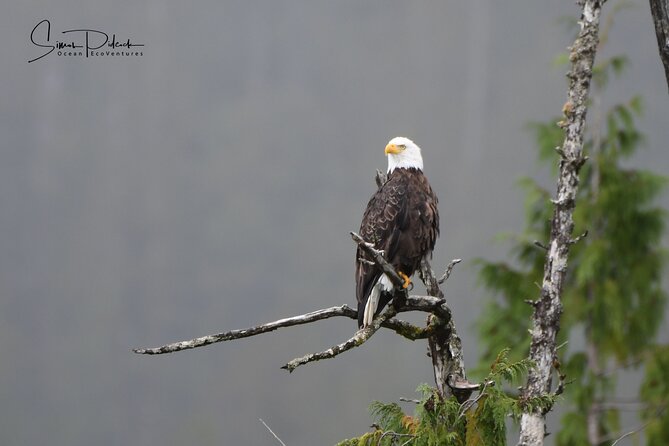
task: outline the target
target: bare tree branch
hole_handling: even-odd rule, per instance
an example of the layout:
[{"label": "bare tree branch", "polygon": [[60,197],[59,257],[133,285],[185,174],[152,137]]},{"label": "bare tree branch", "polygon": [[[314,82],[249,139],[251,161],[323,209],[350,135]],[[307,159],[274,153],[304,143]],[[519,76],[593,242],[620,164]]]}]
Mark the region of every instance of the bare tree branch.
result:
[{"label": "bare tree branch", "polygon": [[279,328],[310,323],[315,321],[337,316],[344,316],[357,319],[357,312],[346,305],[339,307],[333,307],[319,310],[301,315],[286,318],[249,328],[234,330],[217,334],[209,335],[189,340],[169,344],[155,348],[141,348],[133,349],[134,353],[152,355],[169,353],[206,346],[215,343],[254,336],[276,330]]},{"label": "bare tree branch", "polygon": [[[551,391],[552,372],[556,357],[556,339],[562,310],[561,293],[567,267],[569,249],[573,241],[573,213],[579,182],[578,174],[585,159],[582,152],[589,91],[595,57],[599,40],[599,25],[601,9],[606,0],[578,0],[578,4],[582,7],[579,34],[570,49],[571,70],[567,75],[569,82],[568,98],[563,110],[565,117],[559,124],[565,130],[565,138],[562,147],[556,149],[561,156],[556,199],[552,200],[555,206],[551,224],[551,235],[546,258],[540,298],[534,305],[531,334],[530,358],[535,365],[528,373],[527,383],[523,390],[523,398],[527,400],[546,395]],[[542,446],[545,434],[545,414],[551,407],[544,408],[524,411],[521,418],[521,428],[518,446]]]},{"label": "bare tree branch", "polygon": [[395,316],[397,312],[391,303],[383,313],[375,318],[371,325],[357,331],[355,335],[346,341],[321,352],[309,354],[292,360],[282,367],[292,373],[298,367],[305,364],[325,359],[333,358],[339,354],[361,345],[369,339],[380,327],[383,322]]},{"label": "bare tree branch", "polygon": [[286,446],[285,444],[273,431],[260,417],[259,420],[274,437],[281,445]]},{"label": "bare tree branch", "polygon": [[669,87],[669,0],[650,0],[650,6],[658,43],[659,55],[664,67],[665,75],[668,87]]},{"label": "bare tree branch", "polygon": [[[390,329],[411,340],[428,338],[438,392],[441,397],[446,398],[453,394],[461,402],[467,399],[477,385],[466,380],[461,342],[456,332],[451,312],[439,287],[450,275],[455,264],[459,263],[461,259],[454,259],[448,266],[443,276],[437,280],[428,261],[424,259],[421,263],[420,275],[427,288],[428,296],[408,296],[406,290],[402,288],[404,281],[386,260],[383,251],[374,248],[373,244],[367,242],[354,232],[350,235],[357,244],[389,278],[398,289],[394,300],[382,314],[374,319],[372,325],[357,331],[353,337],[324,351],[306,355],[292,360],[282,367],[290,372],[302,365],[319,360],[331,358],[363,344],[381,327]],[[162,354],[200,347],[220,342],[253,336],[272,331],[279,328],[310,323],[318,320],[339,316],[357,319],[357,312],[346,305],[324,309],[305,314],[282,319],[242,330],[236,330],[169,344],[154,348],[141,348],[133,349],[134,353],[151,355]],[[398,312],[421,311],[430,313],[427,325],[424,329],[393,318]],[[377,171],[377,184],[382,185],[385,180],[384,174]]]},{"label": "bare tree branch", "polygon": [[350,234],[353,239],[364,252],[370,256],[373,260],[391,280],[394,286],[401,288],[405,281],[400,277],[393,266],[388,263],[384,257],[384,252],[381,250],[375,249],[373,244],[366,241],[358,234],[354,232],[350,232]]},{"label": "bare tree branch", "polygon": [[655,413],[649,420],[639,426],[628,432],[621,435],[617,434],[602,439],[602,442],[607,442],[615,440],[610,446],[614,446],[619,443],[623,439],[640,432],[644,430],[651,422],[660,417],[667,407],[666,403],[660,404]]},{"label": "bare tree branch", "polygon": [[[254,336],[276,330],[280,328],[305,324],[333,317],[346,317],[357,321],[357,311],[346,305],[338,307],[332,307],[263,324],[253,327],[225,332],[177,342],[153,348],[137,348],[132,351],[136,353],[150,355],[164,354],[206,346],[211,344]],[[426,339],[431,332],[429,327],[423,328],[415,326],[407,322],[395,319],[382,321],[381,326],[392,330],[410,340]],[[440,301],[430,296],[409,296],[405,304],[400,311],[437,311]]]},{"label": "bare tree branch", "polygon": [[[444,300],[436,298],[432,296],[409,296],[400,304],[395,301],[389,305],[385,311],[374,319],[372,325],[357,331],[354,336],[343,342],[323,351],[306,355],[292,360],[282,367],[290,372],[302,365],[320,360],[333,358],[344,352],[361,345],[369,339],[382,326],[386,323],[400,311],[422,311],[440,314],[443,318],[451,319],[450,309],[444,305]],[[416,327],[408,329],[417,331],[421,336],[426,335],[428,338],[434,334],[435,327],[429,325],[424,329],[420,329]]]},{"label": "bare tree branch", "polygon": [[453,269],[455,265],[461,262],[463,260],[458,258],[459,259],[453,259],[447,266],[445,270],[443,275],[438,279],[438,284],[442,284],[447,280],[449,279]]},{"label": "bare tree branch", "polygon": [[630,436],[638,433],[644,429],[649,423],[650,422],[648,422],[636,429],[628,432],[622,435],[617,439],[613,442],[611,446],[614,446],[624,439]]}]

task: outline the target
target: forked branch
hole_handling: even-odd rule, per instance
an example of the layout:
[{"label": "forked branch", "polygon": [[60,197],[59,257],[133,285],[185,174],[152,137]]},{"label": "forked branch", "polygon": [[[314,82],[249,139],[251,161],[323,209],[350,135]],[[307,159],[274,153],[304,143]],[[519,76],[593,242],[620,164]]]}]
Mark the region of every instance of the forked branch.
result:
[{"label": "forked branch", "polygon": [[[361,345],[369,339],[382,327],[392,330],[410,340],[429,339],[431,355],[435,369],[435,380],[440,394],[445,397],[455,394],[459,399],[468,397],[472,390],[465,377],[460,340],[455,331],[451,311],[447,304],[439,287],[449,276],[453,268],[460,260],[455,258],[448,266],[443,277],[437,280],[428,262],[424,260],[421,264],[421,277],[427,288],[429,296],[406,295],[400,300],[395,299],[382,314],[376,317],[371,326],[358,330],[351,338],[324,351],[309,354],[292,360],[282,367],[290,372],[302,365],[324,359],[333,358],[344,352]],[[356,320],[358,312],[346,305],[342,305],[282,319],[248,328],[220,333],[164,345],[160,347],[132,349],[135,353],[150,355],[164,354],[206,346],[211,344],[254,336],[286,327],[305,324],[333,317],[345,317]],[[385,259],[382,251],[376,249],[356,233],[351,232],[352,238],[358,245],[389,278],[399,288],[405,282]],[[427,327],[422,328],[394,318],[399,312],[422,311],[429,314]]]},{"label": "forked branch", "polygon": [[[286,318],[244,329],[233,330],[168,344],[153,348],[138,348],[131,350],[138,354],[154,355],[171,353],[205,346],[220,342],[235,340],[258,335],[286,327],[305,324],[334,317],[346,317],[357,321],[357,311],[346,305],[341,306],[322,309],[304,314]],[[381,326],[397,333],[410,340],[424,339],[429,336],[429,328],[421,328],[404,321],[393,319],[382,321]],[[410,296],[407,300],[407,304],[401,311],[428,311],[437,304],[432,298],[421,296]]]}]

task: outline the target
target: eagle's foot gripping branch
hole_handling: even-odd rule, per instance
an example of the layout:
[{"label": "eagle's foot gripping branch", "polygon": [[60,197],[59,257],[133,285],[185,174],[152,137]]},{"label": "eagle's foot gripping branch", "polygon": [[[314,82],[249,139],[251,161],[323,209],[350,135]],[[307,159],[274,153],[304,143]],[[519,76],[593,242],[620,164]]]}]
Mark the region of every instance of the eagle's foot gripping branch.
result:
[{"label": "eagle's foot gripping branch", "polygon": [[[407,289],[411,290],[413,288],[413,284],[409,276],[400,271],[398,271],[398,275],[404,280],[404,282],[402,286],[403,289]],[[412,286],[411,287],[411,288],[408,287]]]}]

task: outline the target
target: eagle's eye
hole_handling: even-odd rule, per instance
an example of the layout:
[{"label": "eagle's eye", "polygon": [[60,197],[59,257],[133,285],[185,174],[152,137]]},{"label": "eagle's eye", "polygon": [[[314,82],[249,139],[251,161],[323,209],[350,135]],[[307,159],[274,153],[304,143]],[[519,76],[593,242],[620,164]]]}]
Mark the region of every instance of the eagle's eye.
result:
[{"label": "eagle's eye", "polygon": [[403,150],[407,149],[406,148],[406,145],[405,144],[402,144],[398,145],[399,148]]}]

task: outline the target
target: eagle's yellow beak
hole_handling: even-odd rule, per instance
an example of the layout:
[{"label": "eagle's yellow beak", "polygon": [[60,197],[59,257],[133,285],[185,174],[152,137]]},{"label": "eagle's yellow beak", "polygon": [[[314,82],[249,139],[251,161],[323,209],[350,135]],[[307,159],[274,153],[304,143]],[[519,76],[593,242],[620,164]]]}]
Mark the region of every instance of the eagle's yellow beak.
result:
[{"label": "eagle's yellow beak", "polygon": [[385,153],[386,155],[391,154],[396,154],[400,153],[403,149],[403,148],[391,143],[392,144],[388,144],[385,148]]}]

